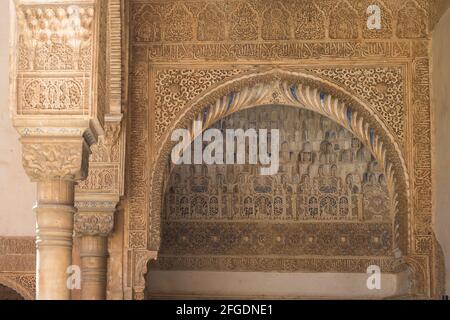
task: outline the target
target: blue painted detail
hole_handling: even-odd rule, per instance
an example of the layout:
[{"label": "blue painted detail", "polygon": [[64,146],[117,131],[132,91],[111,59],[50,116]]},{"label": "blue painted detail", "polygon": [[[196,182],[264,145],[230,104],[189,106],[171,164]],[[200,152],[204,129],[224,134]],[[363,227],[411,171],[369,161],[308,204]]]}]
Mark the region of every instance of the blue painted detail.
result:
[{"label": "blue painted detail", "polygon": [[320,92],[320,99],[322,103],[323,104],[325,100],[326,94],[322,92]]},{"label": "blue painted detail", "polygon": [[299,101],[299,99],[297,95],[297,87],[296,85],[292,85],[290,88],[291,94],[296,101]]},{"label": "blue painted detail", "polygon": [[204,123],[206,122],[209,111],[209,107],[205,107],[203,110],[203,123]]},{"label": "blue painted detail", "polygon": [[352,109],[353,108],[349,107],[347,109],[347,118],[349,126],[351,127],[352,115]]},{"label": "blue painted detail", "polygon": [[229,98],[227,108],[227,112],[228,112],[233,102],[235,97],[235,93],[233,92],[231,92],[229,96]]},{"label": "blue painted detail", "polygon": [[372,146],[374,142],[374,140],[375,134],[373,129],[371,127],[370,132],[370,142]]}]

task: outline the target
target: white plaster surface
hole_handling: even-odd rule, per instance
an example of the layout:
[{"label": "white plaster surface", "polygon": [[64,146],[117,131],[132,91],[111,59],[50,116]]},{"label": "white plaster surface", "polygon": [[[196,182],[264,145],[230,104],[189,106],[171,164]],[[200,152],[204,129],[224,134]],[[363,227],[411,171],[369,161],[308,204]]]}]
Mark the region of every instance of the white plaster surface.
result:
[{"label": "white plaster surface", "polygon": [[12,125],[9,108],[9,16],[9,0],[0,0],[0,12],[1,16],[0,23],[0,205],[0,236],[34,236],[35,232],[35,218],[32,208],[35,202],[35,186],[28,178],[23,170],[21,156],[21,147],[19,141],[19,137]]},{"label": "white plaster surface", "polygon": [[150,294],[158,297],[180,297],[195,296],[211,298],[299,298],[305,299],[312,298],[351,299],[365,298],[374,299],[403,296],[408,293],[409,282],[407,273],[393,274],[381,274],[381,289],[368,290],[367,285],[369,275],[361,273],[287,273],[265,272],[226,272],[204,271],[155,271],[150,272],[148,281]]}]

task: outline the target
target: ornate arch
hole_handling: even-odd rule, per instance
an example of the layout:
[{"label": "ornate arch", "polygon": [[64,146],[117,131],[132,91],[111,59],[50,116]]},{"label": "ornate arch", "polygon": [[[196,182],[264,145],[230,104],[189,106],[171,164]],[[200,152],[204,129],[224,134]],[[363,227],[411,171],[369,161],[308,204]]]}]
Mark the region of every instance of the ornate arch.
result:
[{"label": "ornate arch", "polygon": [[189,102],[185,108],[161,138],[155,153],[155,159],[150,170],[151,174],[150,179],[149,225],[148,249],[154,251],[159,250],[160,240],[160,218],[164,187],[164,179],[167,173],[167,166],[173,144],[170,140],[171,134],[176,128],[191,128],[192,120],[202,120],[204,130],[224,117],[241,110],[264,105],[276,104],[307,109],[314,111],[333,120],[351,132],[366,145],[383,168],[385,172],[391,195],[397,209],[395,228],[396,245],[404,254],[408,254],[410,250],[409,236],[411,232],[409,193],[409,179],[404,157],[398,144],[383,122],[371,109],[367,103],[351,95],[343,89],[320,78],[304,73],[288,71],[280,69],[271,69],[259,72],[251,72],[234,78],[218,85]]},{"label": "ornate arch", "polygon": [[[34,292],[19,282],[24,279],[22,279],[18,276],[11,276],[1,275],[0,273],[0,284],[1,284],[13,290],[14,291],[26,300],[34,300]],[[28,283],[33,283],[34,281],[34,277],[31,278],[33,278],[31,282],[27,280],[25,281]],[[14,279],[18,277],[20,278],[18,279]]]}]

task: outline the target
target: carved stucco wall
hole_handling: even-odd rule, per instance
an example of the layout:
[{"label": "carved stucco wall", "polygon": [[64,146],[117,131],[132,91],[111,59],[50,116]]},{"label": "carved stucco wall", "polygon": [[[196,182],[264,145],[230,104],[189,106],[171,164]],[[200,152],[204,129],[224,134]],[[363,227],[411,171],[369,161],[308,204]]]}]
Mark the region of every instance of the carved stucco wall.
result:
[{"label": "carved stucco wall", "polygon": [[10,24],[9,23],[9,1],[0,1],[0,12],[4,13],[0,23],[0,70],[3,70],[0,74],[0,186],[0,201],[2,205],[0,212],[0,236],[33,236],[35,233],[35,216],[31,209],[35,202],[35,187],[26,175],[23,169],[21,157],[21,147],[19,141],[19,136],[12,126],[11,116],[9,106],[9,41]]},{"label": "carved stucco wall", "polygon": [[35,258],[35,245],[33,237],[0,237],[0,285],[3,285],[13,290],[19,294],[24,298],[28,300],[34,299],[35,295],[35,271],[36,267]]},{"label": "carved stucco wall", "polygon": [[446,286],[447,294],[450,293],[450,233],[448,232],[450,223],[450,197],[448,191],[450,187],[450,177],[448,167],[450,163],[450,130],[448,125],[450,121],[450,38],[448,33],[450,29],[450,10],[447,10],[446,14],[442,17],[434,32],[432,42],[433,42],[432,51],[433,66],[432,73],[433,89],[434,149],[435,180],[434,187],[434,212],[435,216],[434,225],[437,237],[441,244],[444,253],[446,265]]},{"label": "carved stucco wall", "polygon": [[[131,262],[129,271],[128,286],[134,289],[134,298],[142,298],[143,278],[146,262],[158,248],[162,178],[168,153],[167,135],[174,127],[185,125],[196,116],[209,111],[208,104],[232,97],[234,93],[265,79],[257,75],[276,66],[280,69],[315,75],[319,89],[329,94],[335,94],[346,104],[362,104],[363,116],[382,138],[384,144],[398,145],[397,156],[389,156],[396,167],[397,183],[403,179],[404,186],[399,189],[399,196],[408,195],[408,201],[400,200],[399,208],[404,211],[401,233],[407,247],[407,262],[416,274],[416,293],[429,296],[440,294],[443,284],[440,251],[431,228],[431,159],[429,71],[429,33],[436,22],[440,6],[428,1],[375,1],[382,7],[385,19],[381,31],[366,31],[366,1],[330,1],[325,0],[307,4],[303,2],[225,1],[129,1],[131,58],[130,75],[130,110],[128,216],[127,255]],[[402,160],[406,169],[402,173]],[[272,80],[280,76],[274,74]]]}]

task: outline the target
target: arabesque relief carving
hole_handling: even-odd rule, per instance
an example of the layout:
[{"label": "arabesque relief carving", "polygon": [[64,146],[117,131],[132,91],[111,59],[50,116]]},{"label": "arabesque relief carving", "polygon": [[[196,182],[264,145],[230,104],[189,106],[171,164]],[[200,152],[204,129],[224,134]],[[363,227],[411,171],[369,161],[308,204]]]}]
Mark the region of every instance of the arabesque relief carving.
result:
[{"label": "arabesque relief carving", "polygon": [[[321,110],[321,92],[326,106],[331,95],[371,123],[352,126],[353,130],[369,130],[361,136],[365,146],[370,146],[371,128],[379,137],[379,159],[388,159],[382,166],[393,171],[392,178],[396,186],[391,194],[398,209],[392,216],[392,247],[401,247],[402,259],[386,259],[382,268],[397,270],[399,265],[408,266],[414,274],[414,294],[435,295],[440,290],[435,286],[440,264],[439,247],[434,238],[431,226],[431,188],[430,115],[428,49],[429,34],[439,16],[440,3],[433,4],[428,1],[329,1],[276,1],[272,3],[264,1],[165,1],[149,0],[130,2],[130,33],[133,59],[130,69],[130,141],[130,181],[140,181],[129,185],[130,212],[128,245],[131,253],[158,249],[160,218],[164,206],[158,204],[164,186],[170,181],[166,155],[171,148],[166,138],[175,127],[188,127],[192,119],[201,119],[207,111],[206,128],[226,114],[213,106],[222,103],[226,110],[227,99],[260,83],[267,83],[282,75],[254,76],[274,68],[313,75],[314,80],[296,80],[317,89],[309,103],[312,110]],[[275,264],[250,257],[223,258],[219,257],[181,257],[168,253],[152,264],[156,267],[165,269],[246,270],[248,265],[262,271],[264,263]],[[294,264],[293,270],[340,270],[350,262],[329,257],[319,261],[310,261],[297,258],[283,260],[283,266]],[[190,21],[189,37],[165,39],[163,35],[176,8],[183,22]],[[367,29],[367,7],[372,4],[378,5],[383,13],[382,29]],[[213,82],[208,81],[195,93],[196,84],[208,78],[205,74],[227,69],[227,73]],[[360,272],[369,261],[359,258],[352,260],[351,272]],[[165,75],[164,83],[174,83],[180,73],[187,84],[170,87],[160,82],[160,75]],[[263,102],[286,105],[281,94]],[[188,246],[175,230],[181,248]],[[156,121],[155,134],[146,135],[151,126]],[[339,118],[339,113],[331,112],[325,116]],[[141,296],[139,283],[134,295]],[[214,233],[205,233],[206,238],[213,239]],[[146,206],[153,216],[148,220]],[[411,152],[413,145],[417,145],[417,152]],[[220,214],[222,204],[217,200]],[[366,188],[366,194],[374,193]],[[342,120],[348,116],[344,111]]]},{"label": "arabesque relief carving", "polygon": [[[383,1],[364,1],[360,4],[345,0],[337,1],[317,1],[309,3],[293,0],[269,3],[262,0],[246,2],[242,1],[227,2],[223,1],[200,1],[194,0],[181,3],[173,1],[137,1],[132,6],[133,14],[137,18],[136,29],[133,33],[135,41],[154,42],[166,41],[171,42],[193,41],[196,34],[196,40],[205,41],[216,41],[231,40],[235,41],[264,40],[287,40],[291,39],[310,40],[319,40],[324,39],[326,29],[330,39],[355,39],[361,36],[360,30],[365,29],[367,18],[367,8],[371,5],[378,5],[383,11],[384,28],[368,32],[363,32],[364,37],[369,39],[380,38],[389,38],[393,36],[393,17],[397,17],[395,26],[398,38],[422,38],[427,36],[429,24],[434,23],[433,18],[427,16],[426,9],[430,10],[431,4],[426,1],[419,1],[420,5],[411,0],[402,3],[393,0]],[[170,27],[177,21],[175,27]],[[217,22],[217,27],[213,26]]]},{"label": "arabesque relief carving", "polygon": [[389,127],[391,131],[397,138],[399,142],[403,141],[405,133],[405,93],[404,72],[403,68],[383,68],[335,68],[311,69],[309,70],[348,88],[354,93],[368,102],[374,107],[377,113]]},{"label": "arabesque relief carving", "polygon": [[288,256],[315,255],[336,257],[337,256],[388,256],[392,254],[392,239],[390,235],[392,228],[390,224],[346,224],[336,223],[314,224],[290,224],[236,223],[218,222],[213,225],[199,222],[188,223],[182,222],[168,222],[163,225],[163,242],[161,248],[161,255],[202,256],[253,256],[257,255],[266,256]]},{"label": "arabesque relief carving", "polygon": [[[381,23],[380,28],[373,28],[371,29],[363,27],[362,30],[362,34],[363,38],[368,39],[387,39],[393,36],[394,25],[394,21],[392,11],[381,1],[375,1],[365,0],[363,7],[368,8],[372,5],[376,5],[380,8],[382,15],[382,19]],[[363,15],[359,14],[359,20],[361,21],[361,25],[367,24],[367,14]]]},{"label": "arabesque relief carving", "polygon": [[[406,171],[404,163],[396,161],[391,162],[400,151],[398,145],[385,148],[388,144],[376,134],[378,125],[374,123],[369,124],[363,115],[368,112],[363,109],[355,110],[357,103],[346,104],[326,93],[328,89],[324,86],[325,93],[316,89],[289,81],[300,81],[298,80],[287,80],[299,74],[276,70],[254,76],[256,79],[247,79],[247,75],[242,77],[248,81],[249,86],[241,85],[241,91],[237,92],[232,89],[228,89],[230,93],[225,96],[218,96],[217,100],[198,101],[195,109],[200,114],[191,114],[192,119],[202,119],[205,128],[212,125],[227,115],[256,106],[277,104],[300,107],[312,110],[332,119],[358,137],[371,151],[385,172],[386,181],[396,207],[398,203],[404,203],[406,195],[393,190],[405,190],[404,179],[399,173]],[[160,203],[156,192],[151,201],[150,225],[151,245],[158,246],[159,232]],[[153,183],[157,188],[162,181],[165,168],[161,167],[153,173]],[[167,156],[170,152],[171,142],[164,144],[157,153],[162,157]],[[407,213],[403,206],[400,218],[405,222],[401,224],[405,229]],[[274,81],[270,79],[279,79],[283,77],[287,78],[286,82]],[[399,183],[398,187],[394,188],[396,178]],[[302,80],[308,82],[308,76]],[[406,244],[401,245],[405,251]],[[164,141],[168,141],[167,134]],[[252,86],[253,82],[257,84]]]},{"label": "arabesque relief carving", "polygon": [[68,80],[56,78],[48,78],[46,79],[24,79],[19,84],[19,93],[21,96],[19,107],[22,113],[27,114],[31,113],[54,112],[62,113],[62,112],[80,113],[84,108],[86,100],[85,95],[87,83],[82,79],[72,79]]},{"label": "arabesque relief carving", "polygon": [[281,136],[280,170],[275,176],[261,177],[257,165],[177,165],[171,171],[171,177],[167,187],[163,219],[170,221],[201,221],[216,220],[239,221],[253,221],[268,220],[280,222],[291,221],[366,221],[379,222],[392,220],[394,209],[390,198],[385,176],[369,150],[365,148],[357,138],[328,119],[310,111],[277,106],[245,110],[225,118],[212,127],[223,131],[227,129],[279,129]]},{"label": "arabesque relief carving", "polygon": [[121,127],[120,122],[107,122],[105,125],[105,134],[99,138],[99,142],[91,148],[92,152],[89,164],[89,175],[86,180],[79,183],[78,188],[78,194],[99,193],[120,194],[122,189],[121,185],[122,177],[122,166],[121,162],[123,162],[122,155],[123,146],[121,146]]},{"label": "arabesque relief carving", "polygon": [[0,273],[0,284],[2,284],[18,293],[24,300],[34,300],[36,292],[36,277],[33,271],[28,273]]},{"label": "arabesque relief carving", "polygon": [[[108,17],[108,1],[88,2],[73,4],[69,2],[63,3],[38,2],[28,3],[17,2],[16,9],[17,30],[16,41],[17,55],[13,55],[17,74],[17,106],[16,111],[18,115],[27,115],[31,117],[38,114],[46,114],[50,115],[65,114],[95,117],[99,122],[93,130],[101,131],[106,105],[107,50],[107,29],[106,24]],[[93,141],[98,133],[94,131]]]},{"label": "arabesque relief carving", "polygon": [[[131,6],[131,13],[136,29],[132,30],[133,42],[147,44],[151,58],[160,61],[176,61],[237,60],[241,59],[254,60],[328,58],[333,56],[355,58],[383,57],[387,58],[402,57],[411,57],[409,43],[402,39],[427,38],[430,27],[437,21],[434,5],[428,1],[414,1],[400,2],[395,0],[354,2],[343,0],[338,2],[329,0],[311,2],[291,0],[269,3],[262,0],[248,2],[242,1],[199,1],[193,0],[180,3],[173,1],[135,1]],[[383,21],[381,29],[367,29],[367,8],[371,5],[378,5],[382,11]],[[177,27],[167,32],[174,23],[175,14],[179,15],[177,24],[186,25],[184,29]],[[163,33],[170,33],[169,37],[163,37]],[[356,39],[368,39],[361,43]],[[315,39],[314,43],[304,42]]]},{"label": "arabesque relief carving", "polygon": [[405,266],[398,263],[395,259],[389,258],[350,258],[330,259],[329,257],[319,258],[309,258],[281,257],[272,258],[268,257],[256,258],[250,256],[222,257],[192,256],[187,257],[166,255],[162,254],[154,261],[149,262],[151,270],[199,270],[208,271],[212,270],[219,271],[246,271],[251,270],[255,272],[264,272],[276,270],[279,272],[346,272],[363,273],[367,271],[367,266],[376,265],[386,272],[398,272],[404,270]]},{"label": "arabesque relief carving", "polygon": [[[21,6],[17,8],[18,33],[17,43],[18,57],[18,73],[27,73],[24,79],[18,79],[18,111],[22,114],[56,112],[67,112],[81,114],[87,109],[90,83],[90,74],[92,70],[94,9],[91,5],[50,5],[45,7],[41,6]],[[52,73],[44,78],[42,74]],[[61,74],[55,77],[55,72]]]},{"label": "arabesque relief carving", "polygon": [[[379,68],[363,67],[361,68],[307,68],[307,71],[317,74],[333,81],[338,84],[347,88],[352,92],[373,105],[378,115],[383,118],[390,129],[396,136],[399,142],[403,142],[405,129],[404,72],[403,68]],[[243,70],[193,70],[165,69],[157,73],[156,92],[156,136],[157,140],[167,128],[172,118],[182,110],[185,104],[207,88],[222,80],[245,72],[245,66]]]},{"label": "arabesque relief carving", "polygon": [[0,284],[12,289],[22,296],[25,299],[30,300],[34,299],[35,293],[35,270],[36,266],[35,259],[35,239],[30,237],[0,237]]},{"label": "arabesque relief carving", "polygon": [[225,33],[225,16],[224,12],[213,3],[208,3],[205,7],[199,14],[198,19],[198,41],[220,41],[224,40],[226,36]]},{"label": "arabesque relief carving", "polygon": [[397,32],[397,36],[401,38],[421,38],[425,37],[427,33],[427,29],[426,14],[423,9],[418,6],[414,1],[408,1],[400,10],[398,16]]},{"label": "arabesque relief carving", "polygon": [[176,116],[183,108],[187,102],[191,100],[214,84],[241,72],[240,70],[227,69],[219,70],[188,70],[170,69],[168,70],[163,70],[157,73],[156,87],[155,116],[155,138],[159,138],[165,132],[167,128]]},{"label": "arabesque relief carving", "polygon": [[[114,218],[113,213],[76,213],[74,219],[74,228],[76,233],[80,235],[87,236],[101,236],[106,237],[110,235],[113,230],[114,224]],[[79,203],[77,207],[82,207]]]},{"label": "arabesque relief carving", "polygon": [[36,223],[36,256],[46,258],[36,259],[36,299],[71,299],[71,293],[66,283],[66,269],[72,265],[73,221],[75,192],[74,187],[77,182],[87,178],[88,172],[90,149],[102,134],[108,105],[108,32],[108,1],[82,1],[77,3],[44,1],[17,1],[12,4],[12,24],[15,35],[12,40],[14,45],[11,53],[12,71],[11,109],[14,117],[13,124],[20,133],[23,150],[23,165],[32,182],[37,182]]},{"label": "arabesque relief carving", "polygon": [[[18,41],[19,45],[18,49],[20,53],[18,65],[22,71],[41,70],[53,71],[58,70],[73,70],[88,71],[91,66],[91,57],[92,36],[94,13],[94,8],[89,5],[80,6],[72,5],[51,5],[46,7],[38,6],[30,6],[19,8],[17,14],[20,31]],[[73,31],[73,26],[79,23],[79,28]]]},{"label": "arabesque relief carving", "polygon": [[359,37],[359,31],[358,24],[357,13],[347,1],[343,0],[338,2],[336,6],[332,9],[334,13],[330,15],[329,36],[333,39],[355,39]]}]

